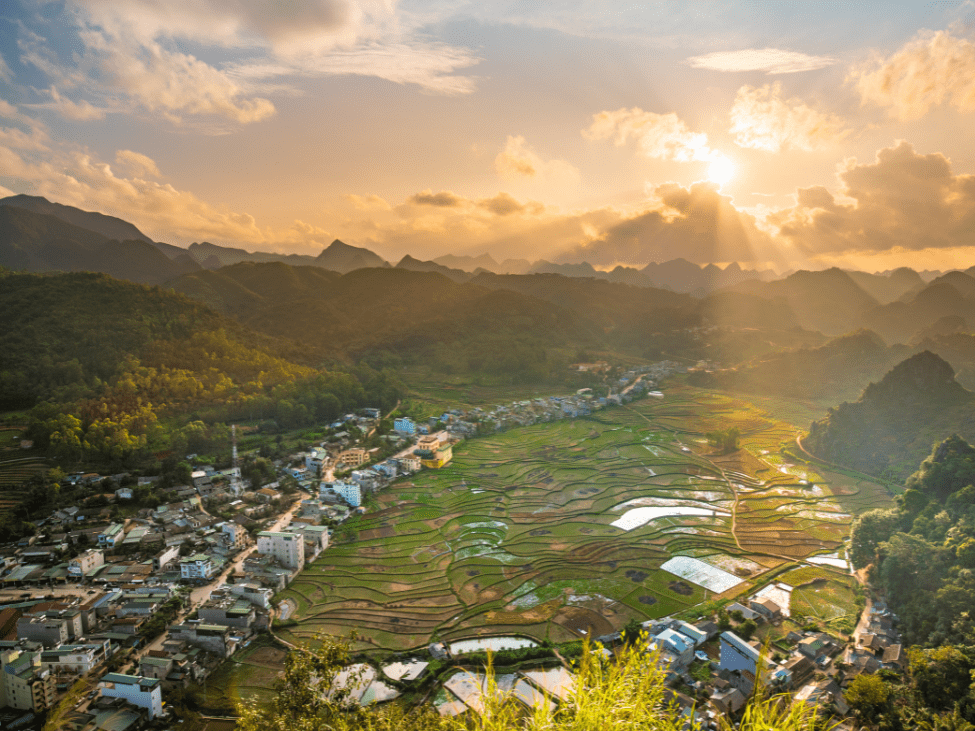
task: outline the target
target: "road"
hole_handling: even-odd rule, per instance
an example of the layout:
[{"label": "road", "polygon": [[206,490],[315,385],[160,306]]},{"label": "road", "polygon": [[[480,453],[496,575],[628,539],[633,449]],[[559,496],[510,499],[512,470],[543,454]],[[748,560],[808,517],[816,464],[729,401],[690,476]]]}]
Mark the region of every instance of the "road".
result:
[{"label": "road", "polygon": [[[212,593],[224,584],[231,571],[235,571],[256,549],[256,544],[249,547],[242,552],[216,577],[208,584],[193,589],[189,596],[189,604],[177,617],[173,623],[177,624],[181,622],[201,605],[207,601]],[[301,497],[299,497],[289,510],[282,514],[267,530],[274,531],[280,530],[290,523],[291,519],[300,507],[301,503]],[[152,650],[161,650],[168,633],[164,632],[151,643],[138,650],[134,657],[135,662]]]}]

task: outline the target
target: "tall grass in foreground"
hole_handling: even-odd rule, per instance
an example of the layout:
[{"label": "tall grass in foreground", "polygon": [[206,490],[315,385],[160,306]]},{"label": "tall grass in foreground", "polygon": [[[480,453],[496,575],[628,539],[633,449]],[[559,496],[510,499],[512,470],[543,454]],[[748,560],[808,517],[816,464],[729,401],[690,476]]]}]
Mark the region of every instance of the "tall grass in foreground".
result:
[{"label": "tall grass in foreground", "polygon": [[[573,669],[575,680],[570,696],[558,706],[542,703],[529,710],[510,695],[498,691],[495,672],[489,661],[481,699],[483,711],[449,719],[440,718],[432,709],[408,710],[394,703],[379,707],[360,708],[350,700],[348,692],[336,687],[335,678],[349,660],[349,642],[326,638],[318,649],[290,652],[283,679],[276,684],[277,696],[270,704],[242,703],[239,707],[239,731],[699,731],[702,727],[680,713],[665,685],[665,672],[658,666],[657,657],[633,646],[620,651],[614,659],[597,645],[583,653]],[[721,721],[723,731],[827,731],[834,726],[817,717],[816,709],[806,704],[791,704],[786,696],[778,696],[764,700],[753,700],[745,709],[743,719],[737,727],[727,720]]]}]

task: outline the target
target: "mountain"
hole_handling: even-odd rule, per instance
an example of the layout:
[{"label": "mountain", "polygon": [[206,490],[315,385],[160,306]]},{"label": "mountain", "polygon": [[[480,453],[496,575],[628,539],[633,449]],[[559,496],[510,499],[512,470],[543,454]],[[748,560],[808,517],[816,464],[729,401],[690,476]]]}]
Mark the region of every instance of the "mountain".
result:
[{"label": "mountain", "polygon": [[247,261],[254,262],[279,262],[296,265],[318,265],[316,257],[308,255],[285,254],[262,252],[249,252],[243,249],[216,245],[209,242],[191,243],[187,250],[195,260],[206,268],[213,269]]},{"label": "mountain", "polygon": [[363,359],[378,366],[418,362],[446,372],[484,372],[504,377],[509,382],[564,376],[567,361],[556,358],[559,349],[588,347],[599,342],[600,328],[579,314],[524,293],[454,281],[436,271],[415,271],[401,267],[357,269],[343,275],[316,267],[293,267],[279,263],[244,262],[212,272],[201,271],[172,282],[173,289],[199,299],[261,333],[299,340],[309,357],[357,361]]},{"label": "mountain", "polygon": [[960,318],[968,322],[975,322],[975,278],[961,272],[955,271],[934,279],[911,296],[880,306],[865,314],[863,321],[866,326],[875,330],[889,342],[908,342],[944,318]]},{"label": "mountain", "polygon": [[735,285],[752,280],[764,281],[774,279],[776,275],[770,270],[744,270],[737,262],[733,262],[723,269],[711,263],[703,267],[681,258],[662,263],[650,263],[640,271],[658,286],[671,289],[675,291],[703,295],[718,289]]},{"label": "mountain", "polygon": [[865,315],[878,307],[878,302],[858,285],[848,273],[835,267],[821,271],[798,271],[783,279],[769,282],[751,281],[734,286],[731,290],[757,295],[773,302],[783,302],[788,304],[802,327],[817,330],[828,335],[841,335],[864,326]]},{"label": "mountain", "polygon": [[955,433],[970,441],[975,437],[975,395],[956,382],[953,368],[942,358],[926,350],[898,364],[878,382],[869,384],[856,402],[844,403],[829,412],[824,419],[814,422],[804,442],[805,448],[819,457],[869,473],[896,479],[906,478],[930,450],[931,444]]},{"label": "mountain", "polygon": [[95,212],[87,212],[74,207],[51,202],[43,197],[20,194],[0,199],[0,206],[13,206],[41,214],[53,216],[73,225],[99,234],[107,239],[124,240],[138,240],[153,243],[148,237],[132,224],[121,219]]},{"label": "mountain", "polygon": [[387,267],[391,265],[369,249],[348,245],[336,238],[316,259],[316,264],[330,270],[345,273],[358,269],[376,267]]},{"label": "mountain", "polygon": [[886,304],[899,299],[911,291],[918,291],[924,287],[925,282],[917,272],[909,268],[904,267],[885,274],[873,274],[852,270],[846,270],[854,282],[881,304]]},{"label": "mountain", "polygon": [[68,223],[56,216],[38,213],[16,206],[0,206],[0,265],[14,269],[38,272],[49,271],[91,271],[108,273],[115,277],[145,284],[159,284],[201,268],[186,256],[186,252],[177,260],[170,259],[152,242],[143,239],[119,241],[107,238],[96,232]]},{"label": "mountain", "polygon": [[855,398],[867,384],[881,377],[894,365],[905,358],[912,351],[904,346],[889,348],[877,334],[870,331],[862,330],[835,338],[817,347],[805,347],[773,353],[750,361],[735,368],[716,373],[714,384],[718,387],[755,393],[776,394],[805,399],[838,398]]},{"label": "mountain", "polygon": [[574,264],[559,264],[544,260],[539,260],[533,264],[528,274],[559,274],[570,277],[594,277],[604,274],[601,272],[597,272],[590,263],[585,262]]},{"label": "mountain", "polygon": [[473,275],[461,269],[453,269],[433,261],[421,261],[416,259],[409,255],[405,255],[396,266],[396,268],[414,271],[437,272],[442,274],[455,282],[465,282],[470,280]]},{"label": "mountain", "polygon": [[458,269],[474,273],[478,268],[497,273],[502,273],[501,266],[490,254],[485,253],[477,257],[469,256],[460,256],[449,254],[433,259],[434,263],[440,264],[451,269]]}]

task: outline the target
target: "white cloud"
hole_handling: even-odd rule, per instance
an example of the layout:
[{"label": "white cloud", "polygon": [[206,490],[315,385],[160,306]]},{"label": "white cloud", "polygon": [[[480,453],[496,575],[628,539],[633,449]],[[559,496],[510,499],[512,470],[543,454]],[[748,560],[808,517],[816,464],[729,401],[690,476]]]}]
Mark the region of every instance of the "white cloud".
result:
[{"label": "white cloud", "polygon": [[827,56],[815,56],[793,51],[771,48],[762,49],[745,49],[737,51],[717,52],[689,58],[686,63],[695,68],[726,72],[764,71],[769,74],[783,74],[822,69],[836,63],[837,59]]},{"label": "white cloud", "polygon": [[828,146],[841,140],[851,132],[839,116],[816,111],[797,99],[784,100],[780,83],[758,87],[744,86],[739,89],[730,115],[731,123],[730,131],[738,146],[772,152],[778,152],[784,149],[795,149],[809,151]]},{"label": "white cloud", "polygon": [[953,36],[947,31],[924,31],[888,58],[876,60],[854,69],[850,76],[864,103],[872,103],[889,108],[892,115],[903,120],[917,119],[934,107],[947,103],[962,112],[975,111],[975,44],[970,40]]},{"label": "white cloud", "polygon": [[[11,187],[61,203],[117,216],[132,222],[154,239],[184,244],[207,239],[215,242],[280,249],[282,245],[315,250],[322,246],[321,230],[299,222],[288,228],[278,230],[259,225],[252,215],[210,205],[191,192],[153,178],[160,174],[152,158],[129,150],[120,150],[116,156],[117,170],[85,149],[69,143],[42,145],[21,144],[28,136],[15,136],[10,130],[0,129],[0,179],[7,190]],[[0,107],[0,113],[9,111]]]},{"label": "white cloud", "polygon": [[635,139],[640,152],[647,157],[659,159],[675,160],[684,162],[713,160],[719,154],[709,148],[707,134],[699,132],[692,132],[685,123],[674,114],[658,114],[644,111],[638,108],[628,109],[622,108],[615,111],[604,111],[594,115],[593,123],[581,133],[590,140],[614,139],[616,146],[623,146],[631,139]]},{"label": "white cloud", "polygon": [[162,175],[155,161],[143,154],[129,150],[119,150],[116,154],[116,161],[122,168],[126,169],[135,176],[160,178]]},{"label": "white cloud", "polygon": [[579,170],[569,163],[560,159],[545,160],[532,148],[527,143],[523,136],[508,136],[504,148],[495,158],[495,168],[500,177],[506,180],[532,179],[549,181],[560,184],[573,184],[579,182]]},{"label": "white cloud", "polygon": [[76,102],[60,95],[55,86],[49,88],[40,92],[52,97],[50,102],[24,105],[31,108],[50,109],[67,119],[75,121],[89,121],[105,119],[107,109],[95,107],[87,101],[83,99]]}]

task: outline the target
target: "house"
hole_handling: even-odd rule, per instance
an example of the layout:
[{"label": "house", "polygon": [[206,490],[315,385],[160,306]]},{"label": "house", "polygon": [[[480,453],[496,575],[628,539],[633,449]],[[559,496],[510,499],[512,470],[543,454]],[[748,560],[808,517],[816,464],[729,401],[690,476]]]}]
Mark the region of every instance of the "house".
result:
[{"label": "house", "polygon": [[346,467],[357,468],[369,460],[368,451],[361,448],[352,448],[342,452],[337,456],[337,461],[343,463]]},{"label": "house", "polygon": [[162,715],[162,690],[160,681],[156,678],[115,673],[108,673],[102,677],[99,683],[99,688],[103,696],[111,698],[121,698],[125,701],[148,711],[148,717],[150,721]]},{"label": "house", "polygon": [[727,716],[735,714],[743,708],[747,702],[746,696],[737,688],[728,687],[722,690],[716,690],[712,695],[710,700],[715,709],[721,714]]},{"label": "house", "polygon": [[133,491],[131,487],[123,487],[116,490],[115,493],[116,499],[121,500],[131,500],[133,497]]},{"label": "house", "polygon": [[104,564],[104,551],[95,549],[90,549],[69,560],[67,569],[68,575],[74,578],[82,578],[94,569]]},{"label": "house", "polygon": [[271,557],[277,560],[281,565],[294,570],[300,570],[304,564],[304,540],[301,535],[291,532],[279,532],[263,531],[257,534],[257,552],[262,555]]},{"label": "house", "polygon": [[175,641],[184,641],[195,647],[199,647],[219,657],[226,658],[231,656],[237,647],[237,638],[232,633],[231,627],[205,623],[191,620],[182,624],[170,626],[169,638]]},{"label": "house", "polygon": [[904,671],[904,656],[901,644],[894,644],[887,647],[884,651],[881,663],[884,668],[900,671]]},{"label": "house", "polygon": [[199,608],[198,613],[200,620],[207,624],[226,626],[246,630],[250,629],[254,624],[256,616],[256,608],[252,603],[241,597],[225,595],[221,597],[213,597],[204,605]]},{"label": "house", "polygon": [[124,538],[124,528],[122,524],[112,523],[103,532],[98,535],[98,546],[105,549],[113,549],[116,545],[121,543]]},{"label": "house", "polygon": [[264,487],[254,492],[259,501],[267,503],[279,500],[283,495],[279,492],[269,487]]},{"label": "house", "polygon": [[791,673],[793,687],[800,687],[808,681],[812,676],[816,669],[814,663],[809,659],[801,655],[797,655],[788,660],[783,667]]},{"label": "house", "polygon": [[240,525],[236,523],[227,521],[221,524],[221,533],[229,548],[236,550],[244,548],[247,543],[247,531]]},{"label": "house", "polygon": [[417,426],[413,420],[407,417],[401,417],[394,420],[394,431],[404,436],[413,436],[417,430]]},{"label": "house", "polygon": [[749,603],[749,608],[760,614],[767,620],[772,622],[781,620],[782,616],[782,610],[780,606],[770,599],[764,598],[752,599]]},{"label": "house", "polygon": [[694,645],[692,640],[686,636],[672,629],[666,629],[650,640],[650,648],[659,648],[674,657],[673,665],[682,668],[689,667],[693,660]]},{"label": "house", "polygon": [[416,472],[420,470],[421,466],[421,462],[419,457],[411,453],[400,457],[398,459],[401,469],[407,472]]},{"label": "house", "polygon": [[735,634],[729,631],[725,631],[720,636],[720,669],[725,670],[747,672],[755,676],[760,655],[757,650]]},{"label": "house", "polygon": [[215,573],[216,567],[212,558],[205,554],[197,554],[180,559],[181,579],[200,581],[210,580]]},{"label": "house", "polygon": [[413,454],[419,457],[421,464],[425,467],[432,469],[440,469],[450,462],[452,458],[452,445],[442,442],[438,436],[434,435],[420,437]]},{"label": "house", "polygon": [[321,493],[323,497],[326,490],[330,491],[334,494],[339,496],[349,505],[354,508],[362,505],[362,489],[357,483],[340,481],[335,481],[331,483],[322,483],[321,488]]},{"label": "house", "polygon": [[43,668],[41,662],[41,651],[36,645],[29,643],[4,641],[0,643],[0,706],[40,713],[53,706],[56,692],[54,675],[48,670]]},{"label": "house", "polygon": [[690,639],[695,647],[699,647],[707,641],[708,637],[707,633],[699,628],[686,622],[680,620],[676,620],[671,624],[671,628]]}]

